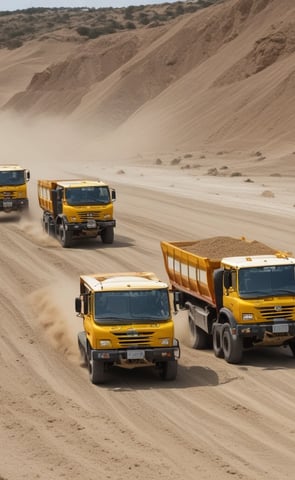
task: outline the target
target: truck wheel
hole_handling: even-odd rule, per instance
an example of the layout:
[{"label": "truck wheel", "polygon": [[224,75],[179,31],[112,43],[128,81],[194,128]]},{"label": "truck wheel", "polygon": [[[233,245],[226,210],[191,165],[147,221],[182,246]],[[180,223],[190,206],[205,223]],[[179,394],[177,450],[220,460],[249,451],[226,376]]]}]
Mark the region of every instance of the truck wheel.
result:
[{"label": "truck wheel", "polygon": [[162,380],[168,381],[175,380],[177,375],[178,365],[177,360],[170,360],[172,361],[162,362],[160,368],[160,376]]},{"label": "truck wheel", "polygon": [[65,229],[65,226],[63,222],[59,227],[59,236],[60,242],[63,248],[67,248],[71,246],[72,236],[72,232],[69,231]]},{"label": "truck wheel", "polygon": [[104,383],[105,379],[105,377],[104,362],[93,360],[90,359],[88,363],[90,379],[93,384],[100,384]]},{"label": "truck wheel", "polygon": [[49,236],[50,236],[54,237],[55,235],[55,227],[54,223],[52,223],[49,219],[48,224],[48,232]]},{"label": "truck wheel", "polygon": [[112,244],[114,240],[114,228],[112,227],[106,227],[106,228],[102,230],[101,235],[102,242],[106,244]]},{"label": "truck wheel", "polygon": [[289,344],[291,350],[294,357],[295,357],[295,341],[294,339],[290,341]]},{"label": "truck wheel", "polygon": [[217,328],[213,326],[213,330],[212,334],[213,340],[213,349],[214,353],[217,358],[224,358],[224,354],[222,344],[222,339],[221,328]]},{"label": "truck wheel", "polygon": [[189,322],[190,338],[192,348],[199,349],[204,349],[209,348],[210,338],[208,334],[194,323],[192,318],[189,314],[189,319],[188,317]]},{"label": "truck wheel", "polygon": [[243,355],[243,342],[242,338],[238,337],[234,339],[230,331],[229,325],[225,324],[222,330],[222,344],[224,355],[225,360],[229,363],[234,364],[238,364],[241,362]]},{"label": "truck wheel", "polygon": [[86,367],[88,365],[88,361],[86,353],[79,339],[78,340],[78,346],[80,353],[81,362],[81,366]]}]

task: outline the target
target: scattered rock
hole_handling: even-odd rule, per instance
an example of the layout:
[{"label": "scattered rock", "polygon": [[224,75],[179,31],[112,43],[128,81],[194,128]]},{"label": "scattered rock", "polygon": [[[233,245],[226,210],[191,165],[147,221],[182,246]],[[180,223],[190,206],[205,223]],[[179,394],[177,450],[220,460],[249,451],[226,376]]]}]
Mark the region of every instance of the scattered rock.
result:
[{"label": "scattered rock", "polygon": [[172,165],[177,165],[181,162],[181,158],[179,157],[172,159],[170,163]]},{"label": "scattered rock", "polygon": [[218,175],[218,171],[217,168],[210,168],[209,170],[208,168],[207,174],[211,176],[216,176]]},{"label": "scattered rock", "polygon": [[274,198],[275,196],[275,195],[272,191],[268,190],[264,190],[266,191],[263,191],[261,195],[264,197],[269,198]]},{"label": "scattered rock", "polygon": [[233,177],[238,177],[242,176],[242,173],[238,172],[232,172],[230,176]]}]

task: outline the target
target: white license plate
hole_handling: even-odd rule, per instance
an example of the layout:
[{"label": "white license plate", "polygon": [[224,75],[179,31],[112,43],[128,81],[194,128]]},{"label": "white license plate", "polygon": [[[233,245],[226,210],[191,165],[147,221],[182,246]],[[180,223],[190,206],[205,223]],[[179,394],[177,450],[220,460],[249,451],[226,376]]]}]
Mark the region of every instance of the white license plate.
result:
[{"label": "white license plate", "polygon": [[14,203],[10,200],[3,200],[3,207],[6,208],[11,208],[13,204]]},{"label": "white license plate", "polygon": [[145,357],[145,353],[144,350],[130,350],[128,351],[127,352],[127,359],[143,359]]},{"label": "white license plate", "polygon": [[289,331],[289,325],[287,324],[276,324],[278,325],[273,325],[272,328],[273,333],[288,333]]},{"label": "white license plate", "polygon": [[96,221],[94,220],[88,220],[87,223],[87,228],[91,229],[96,228]]}]

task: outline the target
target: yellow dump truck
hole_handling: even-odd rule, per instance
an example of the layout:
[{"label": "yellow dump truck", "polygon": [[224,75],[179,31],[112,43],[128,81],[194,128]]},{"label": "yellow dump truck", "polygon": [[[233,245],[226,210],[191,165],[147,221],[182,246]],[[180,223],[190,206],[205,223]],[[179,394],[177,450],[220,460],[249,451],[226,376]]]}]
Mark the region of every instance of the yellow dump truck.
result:
[{"label": "yellow dump truck", "polygon": [[174,327],[171,311],[168,284],[161,282],[152,272],[125,272],[123,273],[113,273],[84,275],[80,277],[80,295],[75,300],[75,309],[77,314],[83,318],[84,329],[78,335],[78,344],[83,361],[88,367],[91,381],[96,385],[105,382],[107,371],[113,366],[118,366],[123,368],[156,367],[162,380],[174,380],[177,375],[177,361],[180,355],[178,340],[174,338]]},{"label": "yellow dump truck", "polygon": [[16,212],[28,212],[29,204],[27,192],[27,183],[30,178],[30,171],[18,165],[14,164],[2,164],[0,167],[0,211],[7,213]]},{"label": "yellow dump truck", "polygon": [[78,180],[38,180],[38,194],[39,204],[43,211],[42,223],[45,232],[58,238],[62,246],[66,248],[72,246],[74,240],[80,238],[93,238],[100,236],[103,243],[108,244],[112,244],[114,240],[114,229],[116,222],[113,216],[113,203],[116,198],[116,191],[101,181],[85,180]]},{"label": "yellow dump truck", "polygon": [[230,363],[238,363],[242,361],[244,349],[256,346],[289,346],[295,357],[295,259],[256,241],[250,242],[243,238],[239,239],[228,237],[215,237],[193,242],[160,242],[166,270],[171,283],[174,296],[174,308],[188,309],[188,320],[194,348],[200,349],[212,346],[216,356],[223,358]]}]

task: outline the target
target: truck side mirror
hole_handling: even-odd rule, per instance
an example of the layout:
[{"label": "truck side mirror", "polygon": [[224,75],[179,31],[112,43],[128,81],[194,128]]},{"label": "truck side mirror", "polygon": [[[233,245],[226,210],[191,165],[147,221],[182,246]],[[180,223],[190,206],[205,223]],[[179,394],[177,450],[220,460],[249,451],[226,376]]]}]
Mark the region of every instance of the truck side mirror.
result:
[{"label": "truck side mirror", "polygon": [[87,315],[88,313],[88,295],[83,295],[80,297],[76,297],[75,300],[75,309],[76,313]]},{"label": "truck side mirror", "polygon": [[29,181],[30,179],[30,172],[28,169],[26,172],[26,180]]},{"label": "truck side mirror", "polygon": [[78,297],[76,298],[75,299],[75,309],[76,313],[81,313],[81,309],[82,305],[81,299],[82,298]]},{"label": "truck side mirror", "polygon": [[232,278],[231,271],[229,270],[225,270],[224,273],[224,286],[227,291],[232,285]]},{"label": "truck side mirror", "polygon": [[111,197],[112,201],[115,201],[116,199],[116,191],[113,189],[111,189]]},{"label": "truck side mirror", "polygon": [[178,307],[180,303],[180,292],[174,291],[173,294],[173,304],[174,312],[177,312],[178,311]]},{"label": "truck side mirror", "polygon": [[57,201],[61,201],[63,197],[63,190],[59,189],[56,190],[56,195]]}]

